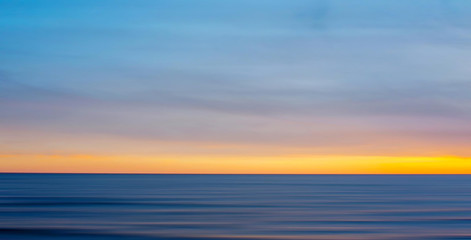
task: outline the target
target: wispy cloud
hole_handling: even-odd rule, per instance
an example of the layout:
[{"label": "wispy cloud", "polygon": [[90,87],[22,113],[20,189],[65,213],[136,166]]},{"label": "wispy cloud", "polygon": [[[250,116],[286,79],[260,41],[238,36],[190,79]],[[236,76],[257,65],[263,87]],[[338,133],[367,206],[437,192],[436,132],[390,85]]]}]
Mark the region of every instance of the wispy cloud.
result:
[{"label": "wispy cloud", "polygon": [[[249,144],[323,153],[370,154],[382,151],[386,154],[443,152],[464,155],[471,154],[466,148],[471,130],[471,88],[469,63],[471,54],[470,14],[471,4],[466,1],[392,1],[302,0],[298,1],[96,1],[69,2],[65,1],[6,2],[0,11],[5,20],[0,23],[0,70],[0,129],[22,129],[23,135],[11,131],[0,139],[8,144],[8,149],[29,149],[34,134],[40,132],[56,136],[56,142],[68,141],[67,149],[87,151],[86,140],[72,141],[72,136],[102,136],[112,143],[108,147],[152,141],[159,142],[178,142],[186,146],[202,143]],[[129,153],[143,150],[129,147]],[[12,138],[18,140],[15,147],[10,143]],[[116,145],[113,138],[123,139]]]}]

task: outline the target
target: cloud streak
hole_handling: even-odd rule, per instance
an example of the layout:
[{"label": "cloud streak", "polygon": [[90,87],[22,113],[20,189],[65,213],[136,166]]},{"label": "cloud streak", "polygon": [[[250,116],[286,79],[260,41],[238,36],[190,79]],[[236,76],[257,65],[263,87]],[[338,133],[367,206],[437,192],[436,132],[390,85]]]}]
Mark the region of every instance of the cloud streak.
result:
[{"label": "cloud streak", "polygon": [[[101,137],[104,152],[112,152],[118,146],[130,154],[149,152],[156,143],[175,143],[182,147],[154,151],[179,152],[182,148],[196,149],[201,145],[222,144],[226,146],[259,146],[263,153],[279,149],[283,152],[363,155],[438,154],[470,156],[469,145],[471,129],[471,84],[468,63],[471,59],[470,4],[464,1],[395,1],[391,2],[331,0],[299,1],[141,1],[125,1],[71,1],[13,2],[5,4],[0,13],[7,18],[0,25],[0,60],[0,129],[7,133],[0,138],[4,152],[59,152],[61,147],[71,154],[85,154],[96,151],[96,146],[87,146],[87,138]],[[30,145],[48,134],[51,144]],[[218,151],[234,154],[245,150],[228,147]],[[251,154],[257,151],[247,147]]]}]

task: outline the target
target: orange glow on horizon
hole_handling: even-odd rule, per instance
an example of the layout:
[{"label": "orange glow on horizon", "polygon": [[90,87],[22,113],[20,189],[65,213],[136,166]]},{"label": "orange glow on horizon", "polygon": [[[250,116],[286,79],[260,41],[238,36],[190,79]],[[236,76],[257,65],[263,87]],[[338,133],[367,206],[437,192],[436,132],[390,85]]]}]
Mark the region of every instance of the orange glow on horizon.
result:
[{"label": "orange glow on horizon", "polygon": [[65,173],[182,173],[195,174],[471,174],[471,158],[457,157],[396,157],[374,156],[263,156],[256,156],[237,157],[231,156],[128,156],[90,155],[10,155],[0,155],[0,172],[36,172]]}]

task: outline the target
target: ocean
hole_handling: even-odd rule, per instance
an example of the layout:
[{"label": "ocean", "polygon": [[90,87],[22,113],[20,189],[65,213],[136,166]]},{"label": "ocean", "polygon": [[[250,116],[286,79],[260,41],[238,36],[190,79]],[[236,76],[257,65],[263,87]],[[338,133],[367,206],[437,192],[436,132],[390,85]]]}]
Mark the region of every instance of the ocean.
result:
[{"label": "ocean", "polygon": [[0,239],[41,240],[49,239],[94,240],[208,239],[234,240],[297,239],[372,239],[376,240],[389,239],[471,239],[471,175],[144,175],[122,174],[0,174]]}]

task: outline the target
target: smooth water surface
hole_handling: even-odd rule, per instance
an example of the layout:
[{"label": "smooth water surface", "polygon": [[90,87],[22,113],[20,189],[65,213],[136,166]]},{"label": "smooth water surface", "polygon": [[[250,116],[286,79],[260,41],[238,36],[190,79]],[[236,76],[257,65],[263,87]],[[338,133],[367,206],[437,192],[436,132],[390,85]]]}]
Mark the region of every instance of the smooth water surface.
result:
[{"label": "smooth water surface", "polygon": [[130,175],[70,174],[0,174],[0,239],[72,239],[115,240],[132,239],[140,240],[153,239],[360,239],[471,239],[471,176],[467,175]]}]

